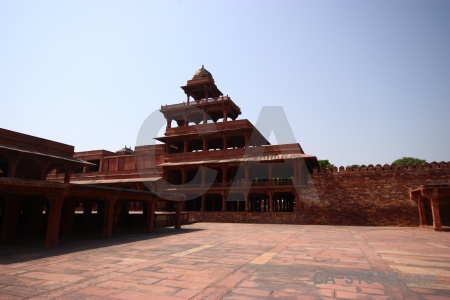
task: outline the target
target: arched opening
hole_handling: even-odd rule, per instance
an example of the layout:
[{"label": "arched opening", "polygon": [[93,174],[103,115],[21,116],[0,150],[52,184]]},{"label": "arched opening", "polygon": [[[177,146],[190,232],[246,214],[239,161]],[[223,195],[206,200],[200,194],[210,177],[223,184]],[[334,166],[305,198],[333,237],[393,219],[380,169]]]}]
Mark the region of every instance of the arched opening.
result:
[{"label": "arched opening", "polygon": [[33,159],[23,159],[17,164],[16,173],[16,178],[27,179],[41,180],[46,179],[42,177],[47,175],[43,173],[43,170],[42,163],[37,160]]},{"label": "arched opening", "polygon": [[104,221],[105,205],[104,201],[92,200],[78,200],[76,206],[74,219],[74,224],[73,228],[76,232],[81,233],[93,233],[97,234],[102,231]]},{"label": "arched opening", "polygon": [[291,192],[281,192],[279,193],[274,193],[273,196],[273,211],[276,212],[293,212],[294,210],[295,201],[295,197],[293,193]]},{"label": "arched opening", "polygon": [[222,137],[218,137],[220,138],[212,138],[207,141],[207,147],[208,151],[217,150],[222,150],[223,148],[223,141]]},{"label": "arched opening", "polygon": [[[185,201],[185,210],[188,211],[200,211],[201,209],[201,195],[200,197],[193,198],[195,199]],[[188,195],[187,199],[190,199],[194,196],[192,195]]]},{"label": "arched opening", "polygon": [[144,210],[136,211],[133,210],[130,204],[137,201],[131,201],[126,200],[120,201],[116,203],[114,215],[114,226],[116,230],[131,228],[144,228],[146,224],[146,214],[143,212],[147,210],[147,202],[143,202],[138,205],[144,208],[142,209]]},{"label": "arched opening", "polygon": [[49,206],[48,199],[42,196],[32,196],[22,200],[20,205],[19,214],[17,222],[16,236],[19,238],[33,239],[38,238],[40,239],[44,237],[47,227],[47,222],[49,210]]},{"label": "arched opening", "polygon": [[200,139],[196,139],[198,140],[190,140],[188,146],[188,152],[198,152],[203,150],[203,141]]},{"label": "arched opening", "polygon": [[250,193],[248,197],[249,199],[249,208],[248,206],[249,211],[254,212],[267,212],[270,210],[270,206],[269,195],[266,193]]},{"label": "arched opening", "polygon": [[221,211],[222,209],[222,198],[221,194],[218,194],[214,193],[212,194],[206,194],[205,205],[205,211]]},{"label": "arched opening", "polygon": [[207,171],[206,169],[205,183],[209,186],[211,185],[216,186],[221,186],[222,180],[223,180],[223,176],[222,169],[219,167],[208,167]]},{"label": "arched opening", "polygon": [[229,182],[234,184],[235,183],[240,183],[245,181],[245,172],[244,168],[239,168],[239,166],[230,166],[227,171],[227,177]]},{"label": "arched opening", "polygon": [[288,163],[283,163],[279,164],[273,164],[272,175],[272,183],[275,185],[281,185],[292,184],[292,183],[294,179],[294,170],[292,165]]},{"label": "arched opening", "polygon": [[249,173],[250,178],[248,179],[253,182],[253,185],[265,185],[269,179],[268,165],[266,164],[256,164],[249,167],[250,172]]},{"label": "arched opening", "polygon": [[229,193],[226,199],[226,211],[233,212],[241,212],[245,211],[245,198],[243,194],[241,193]]},{"label": "arched opening", "polygon": [[203,114],[200,112],[196,112],[198,113],[192,113],[187,115],[187,120],[188,124],[186,125],[191,126],[192,126],[200,124],[202,121],[203,123]]},{"label": "arched opening", "polygon": [[243,136],[229,136],[231,137],[227,137],[227,145],[228,149],[243,148],[245,147],[245,137]]}]

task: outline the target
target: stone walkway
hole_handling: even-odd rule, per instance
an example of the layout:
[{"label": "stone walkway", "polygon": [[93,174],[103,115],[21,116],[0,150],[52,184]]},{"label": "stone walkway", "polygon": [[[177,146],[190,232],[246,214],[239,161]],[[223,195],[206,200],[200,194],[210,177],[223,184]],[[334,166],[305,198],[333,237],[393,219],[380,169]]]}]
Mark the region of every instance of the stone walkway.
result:
[{"label": "stone walkway", "polygon": [[86,237],[62,241],[60,246],[50,249],[20,245],[0,247],[0,299],[206,299],[385,299],[450,299],[450,233],[433,231],[421,228],[324,226],[198,223],[186,226],[177,231],[171,228],[162,228],[149,235],[138,233],[119,234],[110,240]]}]

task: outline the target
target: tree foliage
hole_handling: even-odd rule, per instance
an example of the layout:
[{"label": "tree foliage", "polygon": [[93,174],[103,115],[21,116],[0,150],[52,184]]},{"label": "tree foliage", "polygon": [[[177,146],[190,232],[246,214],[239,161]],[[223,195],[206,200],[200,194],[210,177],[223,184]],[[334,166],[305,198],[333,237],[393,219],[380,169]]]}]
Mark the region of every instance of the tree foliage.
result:
[{"label": "tree foliage", "polygon": [[426,160],[412,157],[403,157],[399,159],[398,159],[393,162],[393,164],[397,164],[400,165],[400,164],[407,165],[412,163],[414,164],[418,163],[422,163],[426,162]]},{"label": "tree foliage", "polygon": [[324,168],[328,168],[326,167],[330,168],[334,167],[334,164],[332,164],[328,161],[330,160],[318,160],[319,166]]}]

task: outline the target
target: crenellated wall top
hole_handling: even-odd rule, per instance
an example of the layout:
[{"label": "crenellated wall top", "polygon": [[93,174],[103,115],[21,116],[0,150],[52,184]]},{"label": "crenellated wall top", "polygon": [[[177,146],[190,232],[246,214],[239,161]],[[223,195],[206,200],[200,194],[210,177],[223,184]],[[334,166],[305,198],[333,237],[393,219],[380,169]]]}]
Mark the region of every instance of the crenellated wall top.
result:
[{"label": "crenellated wall top", "polygon": [[379,164],[375,165],[375,166],[371,164],[367,166],[365,165],[356,166],[356,165],[344,167],[342,166],[338,167],[326,168],[313,168],[313,174],[339,173],[347,173],[351,172],[355,173],[360,172],[382,172],[404,170],[408,171],[419,170],[426,170],[435,169],[450,168],[450,162],[443,162],[420,163],[404,165],[394,164],[384,164],[383,166]]}]

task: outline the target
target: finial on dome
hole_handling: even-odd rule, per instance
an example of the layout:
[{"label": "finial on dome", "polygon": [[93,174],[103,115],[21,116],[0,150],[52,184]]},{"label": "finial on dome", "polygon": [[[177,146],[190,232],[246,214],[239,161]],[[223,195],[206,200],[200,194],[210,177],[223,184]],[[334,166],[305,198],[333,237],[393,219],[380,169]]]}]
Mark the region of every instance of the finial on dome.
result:
[{"label": "finial on dome", "polygon": [[204,69],[204,65],[202,63],[202,68],[200,69]]}]

